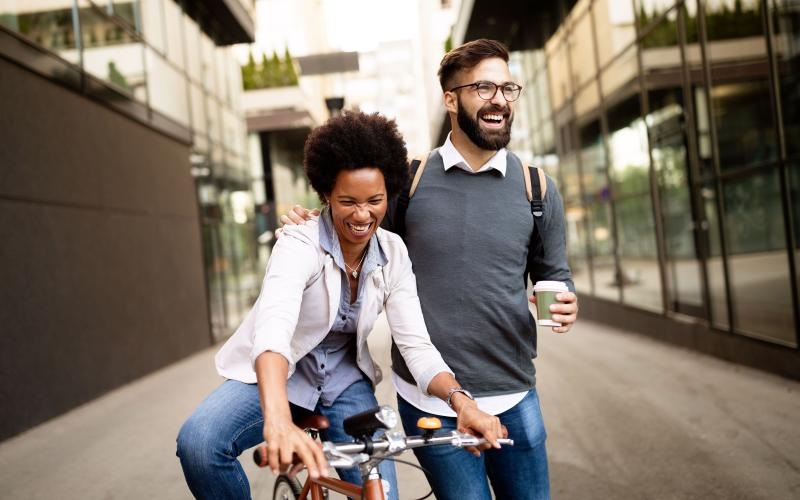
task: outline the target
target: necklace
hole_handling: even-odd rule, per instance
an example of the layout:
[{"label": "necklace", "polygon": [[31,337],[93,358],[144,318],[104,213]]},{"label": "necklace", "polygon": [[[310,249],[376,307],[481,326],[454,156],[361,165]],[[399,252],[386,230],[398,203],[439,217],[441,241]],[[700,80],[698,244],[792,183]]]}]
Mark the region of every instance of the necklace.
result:
[{"label": "necklace", "polygon": [[357,279],[359,275],[358,269],[359,269],[364,259],[367,252],[367,248],[365,248],[359,261],[354,267],[349,266],[345,260],[343,259],[346,268],[350,271],[350,275],[355,279]]}]

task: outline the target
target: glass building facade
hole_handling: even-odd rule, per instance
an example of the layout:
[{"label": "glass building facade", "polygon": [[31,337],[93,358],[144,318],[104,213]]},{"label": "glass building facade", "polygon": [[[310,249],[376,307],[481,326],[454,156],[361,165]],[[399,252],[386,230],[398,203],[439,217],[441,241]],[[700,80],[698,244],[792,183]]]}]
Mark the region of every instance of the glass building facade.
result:
[{"label": "glass building facade", "polygon": [[713,330],[791,348],[798,347],[798,207],[800,164],[800,0],[581,0],[574,5],[540,49],[513,52],[511,67],[524,86],[524,98],[519,101],[512,146],[546,169],[559,183],[565,202],[570,257],[575,283],[581,296],[708,325]]},{"label": "glass building facade", "polygon": [[16,34],[41,49],[42,54],[62,64],[42,64],[35,61],[18,61],[128,116],[177,139],[191,144],[191,173],[195,178],[202,228],[202,240],[213,338],[218,340],[225,337],[238,325],[257,294],[260,271],[257,256],[254,207],[261,201],[253,188],[253,178],[248,160],[247,133],[240,105],[241,73],[230,47],[216,44],[212,32],[201,28],[195,11],[200,3],[169,0],[101,1],[79,0],[0,0],[0,27]]}]

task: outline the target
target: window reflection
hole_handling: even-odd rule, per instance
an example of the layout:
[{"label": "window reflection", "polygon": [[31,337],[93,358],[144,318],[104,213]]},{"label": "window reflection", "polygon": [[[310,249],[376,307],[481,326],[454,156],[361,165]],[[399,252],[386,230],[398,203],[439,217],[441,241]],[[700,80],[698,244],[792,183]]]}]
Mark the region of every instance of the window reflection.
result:
[{"label": "window reflection", "polygon": [[782,104],[781,109],[782,114],[786,149],[789,157],[800,157],[800,42],[800,3],[796,0],[776,0],[771,3],[774,30],[773,47],[777,61],[777,67]]},{"label": "window reflection", "polygon": [[738,329],[793,344],[795,336],[789,278],[780,190],[776,170],[772,170],[740,180],[724,183],[725,219],[725,229],[728,240],[731,288],[736,325]]},{"label": "window reflection", "polygon": [[659,193],[660,209],[665,241],[664,245],[668,299],[669,310],[701,317],[706,317],[702,288],[703,271],[699,259],[698,244],[695,237],[695,224],[693,214],[699,213],[690,194],[689,164],[681,91],[677,89],[669,91],[651,92],[649,98],[651,110],[647,117],[647,123],[650,133],[653,168]]},{"label": "window reflection", "polygon": [[707,38],[710,41],[742,38],[761,35],[763,31],[760,10],[760,4],[758,0],[706,0],[705,19]]},{"label": "window reflection", "polygon": [[611,211],[609,202],[591,204],[587,207],[589,218],[589,238],[592,255],[592,278],[594,294],[600,297],[615,301],[619,300],[620,289],[617,275],[613,250],[614,246],[611,223]]},{"label": "window reflection", "polygon": [[718,145],[721,170],[730,169],[734,167],[762,163],[776,159],[777,149],[767,80],[754,81],[715,85],[711,93],[714,115],[718,132]]},{"label": "window reflection", "polygon": [[661,293],[661,281],[655,239],[655,229],[649,181],[649,163],[647,133],[644,121],[640,116],[639,97],[635,95],[610,109],[608,115],[609,129],[610,168],[614,185],[617,243],[620,261],[615,283],[624,288],[623,297],[625,302],[649,309],[660,310],[662,302]]},{"label": "window reflection", "polygon": [[730,324],[727,303],[727,295],[725,277],[725,269],[721,251],[722,247],[720,233],[721,229],[719,213],[717,207],[715,184],[712,180],[705,183],[701,189],[701,194],[704,206],[704,211],[708,225],[708,231],[704,234],[707,238],[705,244],[708,249],[707,269],[710,300],[711,318],[713,324],[718,327],[724,329],[730,328]]},{"label": "window reflection", "polygon": [[562,157],[560,166],[562,177],[562,181],[559,187],[564,199],[565,209],[565,218],[567,226],[568,255],[574,283],[579,293],[593,293],[589,265],[587,225],[588,223],[586,211],[581,205],[580,184],[580,177],[578,171],[576,152],[573,152]]},{"label": "window reflection", "polygon": [[609,187],[606,174],[605,151],[598,121],[594,121],[580,128],[579,133],[581,143],[580,160],[586,209],[589,220],[588,228],[592,265],[592,280],[594,293],[598,296],[618,301],[620,292],[616,271]]},{"label": "window reflection", "polygon": [[605,167],[605,150],[600,132],[600,123],[596,120],[580,129],[581,150],[580,155],[584,188],[584,193],[587,200],[609,200],[609,191]]},{"label": "window reflection", "polygon": [[567,234],[569,245],[568,251],[569,259],[569,263],[572,274],[574,284],[578,293],[594,293],[591,281],[589,265],[589,257],[587,251],[588,246],[587,225],[588,223],[585,210],[579,206],[566,207],[565,218],[567,225]]}]

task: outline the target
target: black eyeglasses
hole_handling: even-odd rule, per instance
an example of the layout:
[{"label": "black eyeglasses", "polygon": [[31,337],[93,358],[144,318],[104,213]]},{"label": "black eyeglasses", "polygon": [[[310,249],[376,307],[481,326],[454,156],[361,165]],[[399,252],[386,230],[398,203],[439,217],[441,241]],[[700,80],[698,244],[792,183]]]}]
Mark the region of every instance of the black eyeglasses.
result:
[{"label": "black eyeglasses", "polygon": [[481,99],[488,101],[494,98],[498,89],[502,89],[502,94],[507,102],[512,102],[518,99],[522,89],[522,87],[514,83],[504,83],[499,85],[492,82],[483,81],[476,82],[451,88],[449,91],[454,91],[461,88],[471,87],[475,89]]}]

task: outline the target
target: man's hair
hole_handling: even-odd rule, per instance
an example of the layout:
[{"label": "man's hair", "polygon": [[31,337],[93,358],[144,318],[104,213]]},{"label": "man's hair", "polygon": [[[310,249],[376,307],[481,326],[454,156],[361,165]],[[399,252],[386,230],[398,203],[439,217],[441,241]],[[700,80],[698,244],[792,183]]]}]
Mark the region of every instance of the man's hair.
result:
[{"label": "man's hair", "polygon": [[487,39],[478,39],[466,43],[449,51],[442,59],[438,72],[439,79],[443,91],[446,91],[454,86],[454,79],[456,74],[461,71],[470,69],[474,67],[484,60],[491,58],[500,58],[507,62],[509,58],[507,46],[495,40]]},{"label": "man's hair", "polygon": [[307,177],[320,198],[325,203],[325,196],[332,192],[338,174],[343,170],[348,169],[352,170],[367,167],[378,167],[383,174],[388,197],[392,198],[400,193],[408,178],[407,151],[402,137],[398,131],[396,123],[376,113],[348,112],[340,116],[329,119],[326,123],[312,131],[305,142],[304,151],[304,165]]}]

